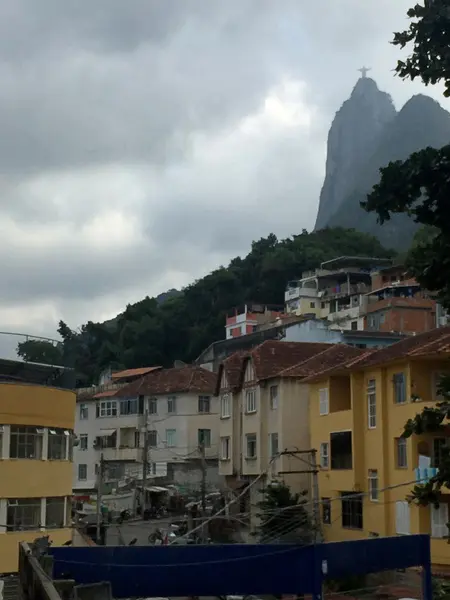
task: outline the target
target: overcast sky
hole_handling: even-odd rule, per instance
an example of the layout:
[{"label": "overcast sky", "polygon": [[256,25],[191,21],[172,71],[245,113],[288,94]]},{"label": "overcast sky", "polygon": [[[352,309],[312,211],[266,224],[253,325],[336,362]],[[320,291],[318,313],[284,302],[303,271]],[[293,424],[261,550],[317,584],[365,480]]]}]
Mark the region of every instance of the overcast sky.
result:
[{"label": "overcast sky", "polygon": [[[326,139],[331,120],[358,80],[358,68],[367,65],[380,88],[392,94],[397,108],[423,87],[395,79],[392,72],[400,52],[389,44],[393,31],[404,28],[408,0],[99,0],[89,3],[78,0],[2,0],[0,7],[0,211],[0,240],[2,281],[0,301],[0,329],[53,336],[60,317],[74,328],[88,320],[103,320],[121,311],[126,304],[188,283],[249,249],[252,240],[273,232],[281,238],[313,227],[324,172]],[[437,89],[428,92],[447,106]]]}]

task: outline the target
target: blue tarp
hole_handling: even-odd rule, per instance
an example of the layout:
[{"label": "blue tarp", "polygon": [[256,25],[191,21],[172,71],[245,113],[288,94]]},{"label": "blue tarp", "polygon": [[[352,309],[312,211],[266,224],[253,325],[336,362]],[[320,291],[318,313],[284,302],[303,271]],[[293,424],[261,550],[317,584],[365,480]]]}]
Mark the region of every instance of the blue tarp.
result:
[{"label": "blue tarp", "polygon": [[424,590],[425,600],[432,600],[429,595],[430,579],[430,548],[429,535],[408,536],[322,544],[301,547],[296,545],[252,545],[161,546],[75,547],[55,547],[50,549],[54,559],[54,578],[71,577],[81,584],[110,581],[114,598],[145,597],[242,595],[283,594],[312,594],[319,597],[324,578],[340,578],[358,573],[367,573],[414,566],[424,566],[428,577]]}]

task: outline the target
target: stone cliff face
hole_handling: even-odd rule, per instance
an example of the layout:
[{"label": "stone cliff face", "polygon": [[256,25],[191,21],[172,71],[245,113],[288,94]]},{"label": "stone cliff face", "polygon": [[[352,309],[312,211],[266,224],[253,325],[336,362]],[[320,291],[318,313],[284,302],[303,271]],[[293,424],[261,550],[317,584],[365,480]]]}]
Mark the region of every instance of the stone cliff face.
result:
[{"label": "stone cliff face", "polygon": [[391,98],[388,94],[379,90],[374,80],[363,76],[358,81],[354,88],[350,97],[337,112],[328,135],[326,171],[325,180],[321,191],[319,208],[315,228],[320,229],[328,225],[330,218],[338,211],[346,197],[354,189],[359,169],[373,153],[386,128],[396,117],[396,111]]},{"label": "stone cliff face", "polygon": [[384,246],[402,251],[409,247],[418,225],[406,214],[395,214],[381,226],[377,222],[376,215],[362,210],[361,205],[380,178],[380,168],[387,166],[391,161],[405,160],[413,153],[427,147],[439,148],[450,143],[450,114],[442,108],[438,102],[424,95],[418,95],[413,97],[406,103],[380,137],[374,151],[355,171],[355,180],[352,184],[353,188],[325,224],[331,227],[338,226],[355,229],[376,236]]}]

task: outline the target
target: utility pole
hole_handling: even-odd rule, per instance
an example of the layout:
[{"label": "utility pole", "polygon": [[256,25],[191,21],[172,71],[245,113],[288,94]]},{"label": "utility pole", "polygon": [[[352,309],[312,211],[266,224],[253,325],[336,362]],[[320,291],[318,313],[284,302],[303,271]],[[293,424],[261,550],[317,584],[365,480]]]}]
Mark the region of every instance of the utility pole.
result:
[{"label": "utility pole", "polygon": [[[300,450],[290,451],[286,450],[280,453],[280,455],[285,455],[292,456],[297,458],[308,466],[308,469],[285,471],[279,471],[278,475],[293,474],[311,474],[312,478],[311,493],[313,509],[312,513],[314,529],[314,542],[318,543],[322,541],[320,511],[320,501],[319,490],[317,458],[316,459],[317,449],[311,449],[309,450]],[[302,457],[306,454],[309,455],[308,459]]]},{"label": "utility pole", "polygon": [[96,517],[96,540],[98,545],[100,545],[102,539],[101,532],[101,528],[103,519],[102,510],[101,503],[102,505],[102,492],[104,476],[104,460],[103,453],[101,453],[99,465],[97,475],[97,484]]},{"label": "utility pole", "polygon": [[146,490],[148,469],[149,469],[149,443],[148,420],[148,412],[146,409],[145,414],[145,427],[144,436],[143,459],[143,483],[142,481],[143,493],[142,516],[144,518],[144,514],[147,508],[147,494]]},{"label": "utility pole", "polygon": [[313,516],[315,533],[315,542],[317,543],[322,542],[321,528],[320,509],[319,485],[318,480],[317,453],[316,449],[311,449],[312,485]]},{"label": "utility pole", "polygon": [[203,438],[200,442],[199,448],[201,463],[201,470],[202,474],[201,481],[201,495],[202,517],[202,536],[204,542],[207,537],[205,528],[206,512],[206,482],[207,468],[205,454],[205,444]]}]

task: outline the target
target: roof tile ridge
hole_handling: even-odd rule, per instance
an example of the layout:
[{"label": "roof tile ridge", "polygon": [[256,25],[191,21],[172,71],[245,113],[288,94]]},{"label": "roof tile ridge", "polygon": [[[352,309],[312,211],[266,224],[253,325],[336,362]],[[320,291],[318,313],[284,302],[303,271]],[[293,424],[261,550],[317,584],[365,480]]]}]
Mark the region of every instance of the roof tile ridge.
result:
[{"label": "roof tile ridge", "polygon": [[434,339],[410,351],[405,353],[406,356],[414,356],[414,354],[418,353],[419,349],[421,352],[429,346],[436,343],[438,340],[441,341],[448,340],[446,339],[450,338],[450,333],[446,333],[439,338],[438,339]]},{"label": "roof tile ridge", "polygon": [[330,347],[325,349],[318,353],[312,356],[308,357],[308,358],[282,370],[277,373],[277,375],[281,376],[285,374],[291,370],[293,370],[306,363],[323,355],[323,354],[331,352],[334,349],[335,345],[330,344]]}]

